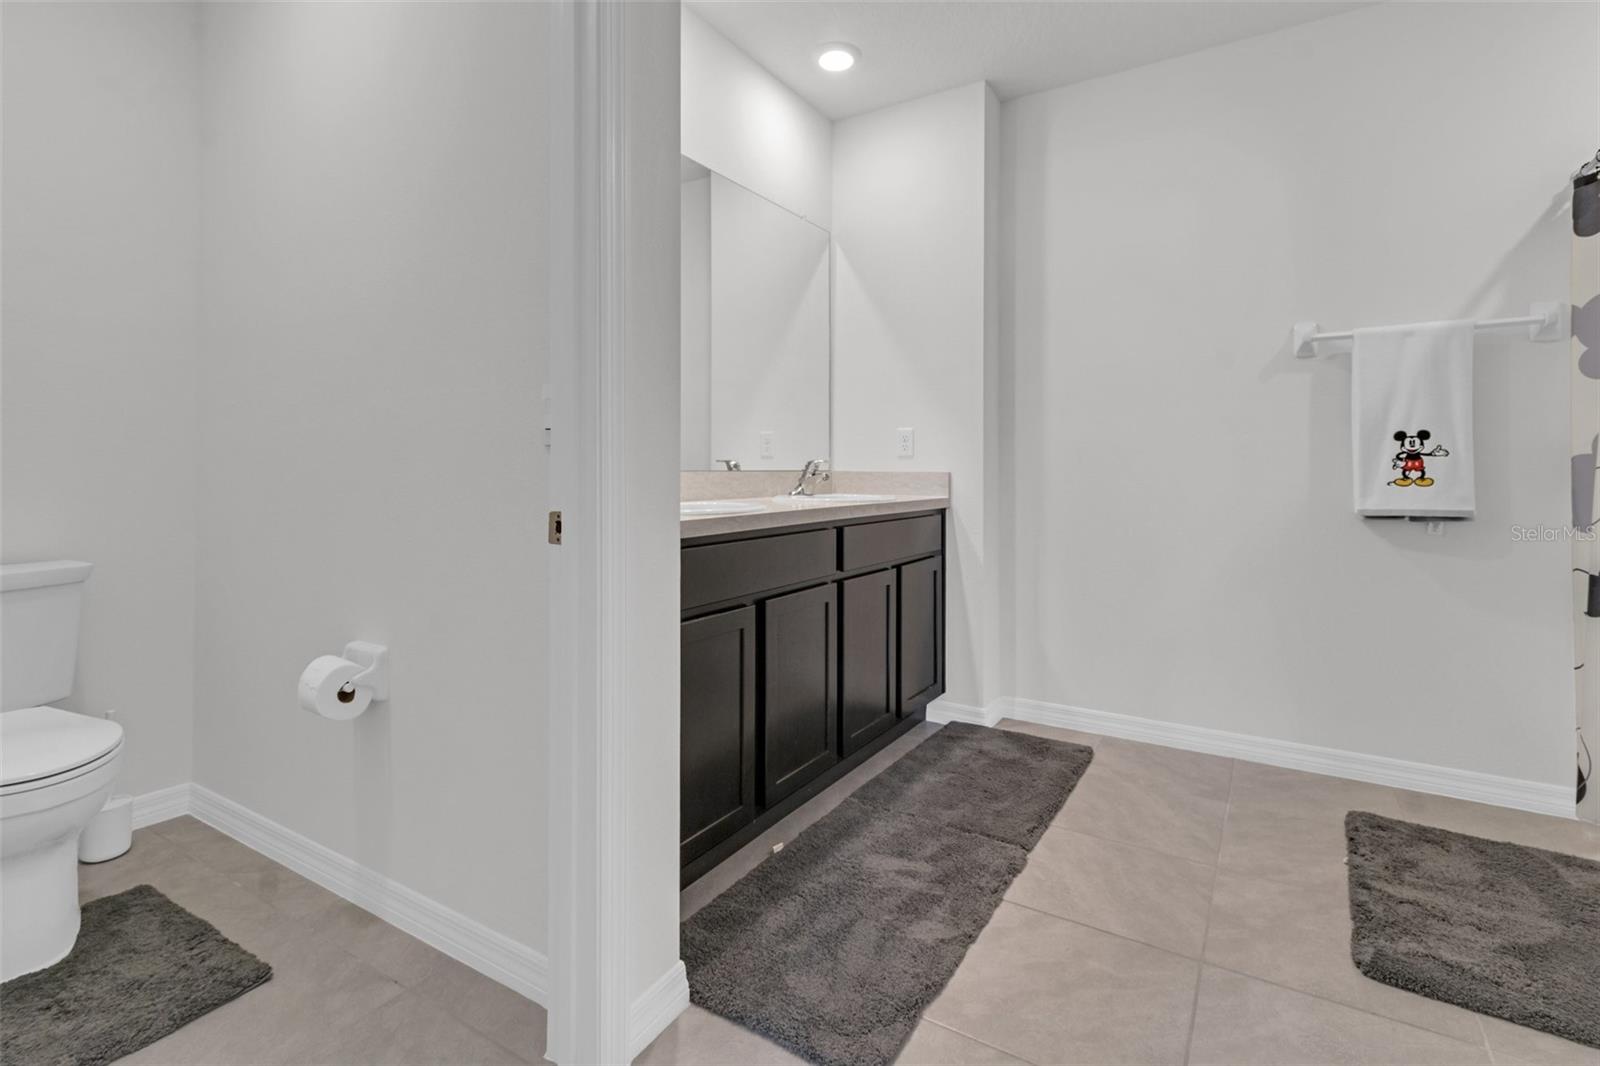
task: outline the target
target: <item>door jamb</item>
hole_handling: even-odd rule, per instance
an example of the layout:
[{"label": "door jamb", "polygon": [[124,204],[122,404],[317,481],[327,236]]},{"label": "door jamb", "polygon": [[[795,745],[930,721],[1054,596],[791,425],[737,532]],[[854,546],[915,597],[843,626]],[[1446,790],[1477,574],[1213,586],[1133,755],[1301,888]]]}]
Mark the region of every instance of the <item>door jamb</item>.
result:
[{"label": "door jamb", "polygon": [[[677,947],[677,761],[664,751],[668,709],[676,736],[676,545],[656,538],[675,526],[676,478],[668,485],[653,468],[668,427],[648,405],[671,402],[671,469],[676,470],[676,387],[667,399],[660,378],[676,375],[676,273],[663,288],[667,260],[676,265],[677,111],[677,5],[562,0],[552,6],[550,124],[550,508],[561,511],[562,543],[547,546],[549,653],[546,795],[549,982],[547,1057],[560,1064],[626,1063],[688,1005],[688,986]],[[672,238],[663,244],[664,191],[671,189]],[[653,676],[641,679],[639,662],[656,662]],[[671,345],[660,339],[671,316]],[[670,656],[654,644],[670,640]]]}]

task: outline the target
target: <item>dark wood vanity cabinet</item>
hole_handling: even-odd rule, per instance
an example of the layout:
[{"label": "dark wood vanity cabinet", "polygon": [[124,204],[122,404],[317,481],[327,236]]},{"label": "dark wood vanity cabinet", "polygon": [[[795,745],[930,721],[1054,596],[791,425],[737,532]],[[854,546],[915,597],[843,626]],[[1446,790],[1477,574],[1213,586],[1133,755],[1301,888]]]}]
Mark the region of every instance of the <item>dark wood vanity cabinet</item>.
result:
[{"label": "dark wood vanity cabinet", "polygon": [[893,568],[848,579],[841,583],[842,604],[843,690],[841,702],[843,752],[848,755],[858,750],[891,727],[900,718],[896,668],[898,635],[897,627],[896,572]]},{"label": "dark wood vanity cabinet", "polygon": [[768,599],[761,604],[762,693],[759,735],[762,763],[761,803],[769,808],[837,762],[837,686],[838,634],[835,585],[829,584]]},{"label": "dark wood vanity cabinet", "polygon": [[899,612],[905,620],[899,627],[898,666],[898,694],[899,712],[903,715],[918,712],[944,691],[944,561],[942,556],[933,556],[898,567]]},{"label": "dark wood vanity cabinet", "polygon": [[756,613],[753,607],[742,607],[687,621],[681,624],[680,748],[681,814],[680,862],[688,863],[754,820],[756,812]]},{"label": "dark wood vanity cabinet", "polygon": [[688,883],[925,716],[925,707],[944,690],[944,512],[935,512],[695,539],[682,546],[681,882]]}]

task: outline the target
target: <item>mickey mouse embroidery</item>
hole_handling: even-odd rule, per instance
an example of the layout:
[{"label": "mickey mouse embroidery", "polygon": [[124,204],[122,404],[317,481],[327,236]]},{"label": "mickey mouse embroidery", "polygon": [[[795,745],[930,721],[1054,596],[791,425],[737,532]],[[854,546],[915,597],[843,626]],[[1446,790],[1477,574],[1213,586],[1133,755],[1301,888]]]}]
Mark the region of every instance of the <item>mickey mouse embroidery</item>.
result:
[{"label": "mickey mouse embroidery", "polygon": [[1420,429],[1414,433],[1404,430],[1395,431],[1392,438],[1401,445],[1401,449],[1394,457],[1391,464],[1393,469],[1400,471],[1400,476],[1387,483],[1399,487],[1415,485],[1419,487],[1428,487],[1434,484],[1434,479],[1427,475],[1425,457],[1444,457],[1450,454],[1443,446],[1436,446],[1429,450],[1423,450],[1431,435],[1430,430]]}]

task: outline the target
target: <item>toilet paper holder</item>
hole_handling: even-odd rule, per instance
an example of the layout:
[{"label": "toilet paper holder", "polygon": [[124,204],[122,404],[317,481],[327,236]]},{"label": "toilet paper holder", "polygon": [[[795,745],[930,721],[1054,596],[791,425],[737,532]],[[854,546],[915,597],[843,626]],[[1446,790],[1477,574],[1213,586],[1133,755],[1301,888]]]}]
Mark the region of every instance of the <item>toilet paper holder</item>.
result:
[{"label": "toilet paper holder", "polygon": [[389,696],[389,648],[384,645],[362,641],[354,641],[346,644],[343,653],[343,658],[366,667],[364,671],[350,679],[344,687],[352,689],[359,688],[369,689],[373,701],[387,700]]}]

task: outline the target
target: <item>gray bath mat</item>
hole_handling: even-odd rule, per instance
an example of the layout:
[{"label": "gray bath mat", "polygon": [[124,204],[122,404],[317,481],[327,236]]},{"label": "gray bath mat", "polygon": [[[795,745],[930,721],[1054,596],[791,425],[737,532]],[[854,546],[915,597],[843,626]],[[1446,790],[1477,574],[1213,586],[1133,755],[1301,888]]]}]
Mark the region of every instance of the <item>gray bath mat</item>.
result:
[{"label": "gray bath mat", "polygon": [[[1016,732],[952,722],[856,791],[854,798],[866,804],[883,807],[1032,849],[1093,757],[1092,749]],[[1045,765],[1054,771],[1043,780],[1035,780]]]},{"label": "gray bath mat", "polygon": [[80,935],[70,955],[44,970],[13,979],[0,987],[0,1060],[11,1066],[98,1066],[138,1050],[271,978],[271,967],[147,884],[84,905]]},{"label": "gray bath mat", "polygon": [[1346,818],[1354,963],[1364,975],[1400,988],[1600,1048],[1600,863],[1573,856],[1426,827],[1365,812],[1350,812]]},{"label": "gray bath mat", "polygon": [[928,1004],[938,995],[1024,865],[1028,851],[1090,764],[1092,749],[1020,734],[953,723],[932,736],[687,920],[681,934],[693,1001],[825,1066],[882,1066],[893,1061]]}]

